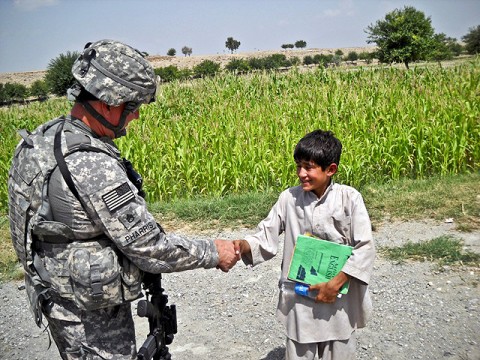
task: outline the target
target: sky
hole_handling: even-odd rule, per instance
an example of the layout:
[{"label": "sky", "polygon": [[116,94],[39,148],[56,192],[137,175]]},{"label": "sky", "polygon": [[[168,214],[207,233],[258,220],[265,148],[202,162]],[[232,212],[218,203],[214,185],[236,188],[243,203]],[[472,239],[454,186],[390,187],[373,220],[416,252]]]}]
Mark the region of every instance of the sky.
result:
[{"label": "sky", "polygon": [[281,50],[281,44],[293,44],[300,39],[306,41],[308,48],[336,48],[369,46],[365,29],[378,20],[382,20],[388,12],[408,6],[412,6],[430,18],[436,33],[443,33],[458,40],[472,28],[480,24],[480,0],[419,0],[415,1],[379,0],[0,0],[0,73],[45,70],[52,59],[68,52],[81,51],[86,43],[104,39],[114,39],[128,44],[151,55],[165,55],[170,48],[176,49],[178,56],[183,56],[181,50],[184,45],[192,48],[192,56],[230,53],[225,47],[226,38],[231,37],[241,42],[237,53],[264,50]]}]

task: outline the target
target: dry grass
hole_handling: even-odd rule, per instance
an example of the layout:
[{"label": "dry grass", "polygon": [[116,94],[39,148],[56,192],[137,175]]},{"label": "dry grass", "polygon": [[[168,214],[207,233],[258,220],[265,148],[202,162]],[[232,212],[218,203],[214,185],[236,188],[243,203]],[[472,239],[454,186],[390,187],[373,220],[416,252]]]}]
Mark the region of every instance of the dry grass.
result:
[{"label": "dry grass", "polygon": [[[263,57],[274,54],[279,53],[285,54],[289,58],[296,56],[302,59],[305,55],[326,54],[334,54],[337,49],[315,49],[291,50],[278,50],[247,52],[240,52],[233,54],[197,55],[186,57],[180,54],[176,56],[156,55],[148,56],[147,58],[155,68],[166,67],[172,65],[176,66],[180,69],[187,68],[193,68],[194,66],[207,59],[221,64],[222,67],[234,58],[238,59],[242,58],[246,59],[254,57]],[[29,87],[35,80],[41,80],[45,77],[46,71],[41,70],[39,71],[32,71],[8,73],[0,73],[0,83],[18,83]],[[346,56],[351,51],[355,51],[359,53],[364,51],[369,52],[376,48],[371,47],[362,47],[340,48]]]}]

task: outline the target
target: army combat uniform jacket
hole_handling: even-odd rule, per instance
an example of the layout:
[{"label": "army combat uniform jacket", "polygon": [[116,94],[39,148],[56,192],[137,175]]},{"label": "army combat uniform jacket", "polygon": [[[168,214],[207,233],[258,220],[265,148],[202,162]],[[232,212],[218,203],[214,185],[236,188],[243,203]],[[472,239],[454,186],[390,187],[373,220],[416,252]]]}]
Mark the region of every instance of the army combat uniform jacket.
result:
[{"label": "army combat uniform jacket", "polygon": [[322,197],[318,198],[314,193],[304,191],[301,186],[293,187],[282,192],[269,214],[259,225],[255,234],[245,238],[250,244],[252,255],[252,264],[256,265],[274,256],[278,252],[279,234],[285,234],[280,285],[286,281],[297,235],[309,233],[321,239],[327,240],[353,247],[353,253],[341,271],[351,276],[349,292],[332,304],[316,303],[311,298],[280,291],[276,317],[285,325],[287,337],[299,343],[316,343],[334,340],[347,340],[356,328],[364,327],[368,316],[371,311],[371,302],[367,287],[373,268],[375,253],[369,217],[362,198],[359,192],[348,186],[337,184],[332,182]]},{"label": "army combat uniform jacket", "polygon": [[[108,138],[99,138],[80,120],[68,117],[53,120],[41,126],[33,134],[44,133],[39,142],[25,135],[16,150],[9,176],[9,212],[12,236],[12,240],[26,271],[26,285],[33,311],[37,318],[39,310],[38,297],[39,289],[48,289],[54,302],[47,310],[42,308],[49,322],[53,337],[57,343],[69,337],[75,338],[75,334],[63,334],[58,321],[84,326],[86,322],[108,312],[113,307],[118,305],[121,309],[115,312],[118,321],[114,324],[106,320],[103,324],[96,322],[97,334],[90,340],[100,339],[97,347],[89,344],[84,335],[78,335],[82,349],[71,349],[78,345],[64,344],[65,351],[84,351],[90,347],[91,353],[101,353],[103,345],[102,334],[114,328],[115,342],[122,346],[121,332],[134,344],[134,334],[129,302],[140,296],[142,272],[162,273],[199,268],[214,268],[218,263],[218,254],[213,241],[190,240],[177,236],[167,236],[147,209],[147,205],[129,178],[123,161],[114,143]],[[53,140],[60,124],[63,128],[59,138],[64,160],[78,195],[78,200],[67,185],[54,157]],[[34,147],[27,157],[21,149]],[[74,328],[74,332],[85,333],[85,329]],[[107,352],[102,354],[106,358],[110,358]]]}]

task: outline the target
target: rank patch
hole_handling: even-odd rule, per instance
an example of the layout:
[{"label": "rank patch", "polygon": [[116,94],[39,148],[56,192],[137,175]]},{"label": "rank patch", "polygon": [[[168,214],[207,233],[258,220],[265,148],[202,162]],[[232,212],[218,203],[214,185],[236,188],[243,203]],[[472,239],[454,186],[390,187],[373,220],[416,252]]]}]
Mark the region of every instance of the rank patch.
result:
[{"label": "rank patch", "polygon": [[126,182],[109,192],[102,196],[102,198],[110,212],[113,212],[127,203],[132,200],[135,196],[129,186]]}]

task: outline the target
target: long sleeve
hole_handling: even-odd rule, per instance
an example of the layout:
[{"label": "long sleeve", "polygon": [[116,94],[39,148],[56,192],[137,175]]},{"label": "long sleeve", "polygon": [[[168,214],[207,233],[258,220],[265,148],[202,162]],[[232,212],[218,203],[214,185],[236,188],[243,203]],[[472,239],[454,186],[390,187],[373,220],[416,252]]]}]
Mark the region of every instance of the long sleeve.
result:
[{"label": "long sleeve", "polygon": [[[145,201],[137,194],[137,190],[129,180],[124,170],[116,159],[103,153],[78,151],[70,155],[65,159],[79,193],[89,210],[83,217],[89,217],[94,213],[93,224],[86,225],[87,231],[91,235],[103,234],[114,242],[118,249],[143,271],[154,273],[180,271],[202,267],[207,268],[215,267],[218,263],[218,254],[213,241],[190,240],[179,236],[167,236],[157,224],[155,220],[148,210]],[[77,207],[81,209],[80,204],[75,200]],[[76,212],[81,213],[82,209]]]},{"label": "long sleeve", "polygon": [[372,273],[375,256],[375,248],[371,228],[371,224],[367,210],[364,204],[363,199],[360,194],[358,194],[352,198],[351,228],[350,226],[352,246],[354,247],[352,255],[342,269],[345,273],[357,279],[366,284],[368,284]]},{"label": "long sleeve", "polygon": [[250,244],[252,259],[245,259],[246,263],[251,262],[254,266],[259,264],[264,261],[269,260],[277,254],[279,241],[279,236],[284,230],[284,199],[285,195],[282,194],[277,202],[271,209],[267,217],[258,224],[255,234],[250,236],[246,236],[245,240]]}]

